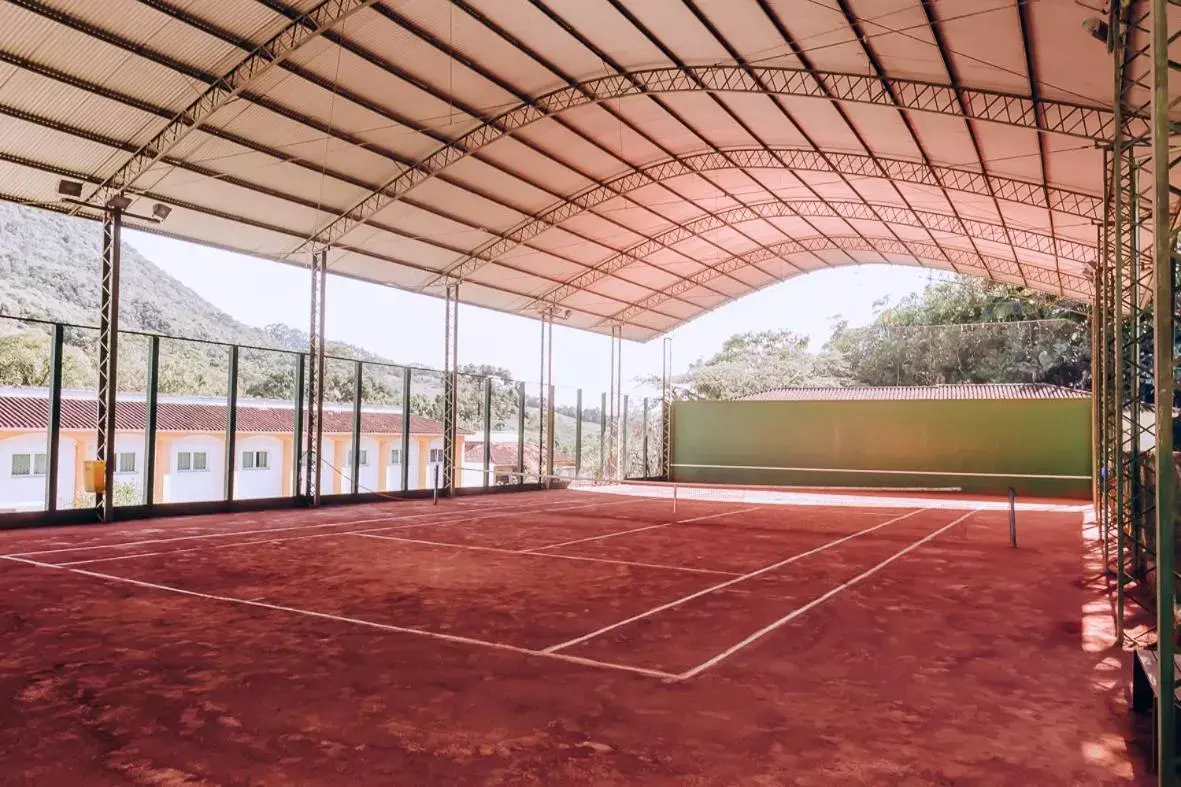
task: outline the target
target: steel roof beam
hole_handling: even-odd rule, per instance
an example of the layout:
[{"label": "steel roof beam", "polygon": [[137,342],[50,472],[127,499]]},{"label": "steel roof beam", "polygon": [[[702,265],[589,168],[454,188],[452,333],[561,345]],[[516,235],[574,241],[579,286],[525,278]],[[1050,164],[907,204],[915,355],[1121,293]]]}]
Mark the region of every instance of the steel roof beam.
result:
[{"label": "steel roof beam", "polygon": [[[976,220],[962,220],[958,216],[886,205],[876,205],[863,202],[802,200],[796,201],[772,200],[764,203],[736,208],[691,222],[684,230],[678,228],[665,233],[660,239],[670,242],[680,242],[695,233],[713,230],[740,222],[781,217],[817,216],[878,221],[888,226],[898,225],[945,232],[954,232],[966,238],[975,236],[999,242],[1008,242],[1008,229],[1002,225]],[[563,300],[635,262],[636,258],[650,252],[641,244],[611,257],[542,296],[522,309],[527,312],[544,303],[559,305]],[[1017,247],[1050,255],[1058,251],[1082,264],[1093,265],[1097,257],[1096,247],[1023,230],[1018,237],[1027,245]],[[918,244],[925,253],[911,256],[924,259],[930,256],[929,248],[944,248],[946,259],[935,257],[939,262],[959,260],[959,250],[939,244],[916,241],[898,241],[896,237],[890,241],[903,245]],[[729,258],[736,265],[742,259],[753,265],[766,260],[759,249]],[[1017,266],[1031,265],[1015,259]],[[787,264],[800,270],[795,264],[785,260]]]},{"label": "steel roof beam", "polygon": [[93,191],[88,199],[103,205],[110,198],[131,186],[145,172],[173,149],[222,107],[240,95],[247,86],[286,60],[301,47],[365,8],[374,4],[378,0],[325,0],[288,24],[206,88],[198,97],[170,121]]},{"label": "steel roof beam", "polygon": [[536,122],[580,106],[631,96],[677,92],[732,92],[815,97],[965,117],[1029,128],[1039,128],[1038,114],[1044,119],[1046,131],[1100,141],[1110,138],[1113,114],[1105,108],[1048,100],[1035,103],[1029,96],[973,89],[956,90],[950,86],[915,81],[830,72],[819,74],[819,80],[806,70],[781,67],[712,65],[638,70],[587,80],[577,85],[553,90],[496,116],[388,180],[380,193],[374,193],[357,202],[349,213],[363,218],[337,217],[309,240],[309,245],[332,244],[353,227],[447,167],[498,140]]},{"label": "steel roof beam", "polygon": [[[1058,271],[1018,263],[1003,258],[987,257],[964,250],[953,250],[955,254],[953,264],[974,275],[982,277],[1008,276],[1020,282],[1028,279],[1031,288],[1057,295],[1087,300],[1091,293],[1091,280],[1084,277],[1062,274],[1060,285]],[[949,261],[942,258],[940,248],[930,244],[918,243],[902,244],[892,239],[874,238],[870,243],[859,237],[836,236],[797,239],[770,247],[775,255],[836,250],[847,252],[867,252],[884,257],[909,258],[942,266],[948,265]],[[616,320],[629,321],[675,294],[682,295],[696,285],[695,281],[678,283],[619,312],[611,318],[598,322],[594,328],[609,324]],[[733,271],[749,264],[745,259],[735,256],[689,276],[692,280],[709,281],[723,274],[722,268]],[[917,258],[909,246],[917,247],[923,254]]]}]

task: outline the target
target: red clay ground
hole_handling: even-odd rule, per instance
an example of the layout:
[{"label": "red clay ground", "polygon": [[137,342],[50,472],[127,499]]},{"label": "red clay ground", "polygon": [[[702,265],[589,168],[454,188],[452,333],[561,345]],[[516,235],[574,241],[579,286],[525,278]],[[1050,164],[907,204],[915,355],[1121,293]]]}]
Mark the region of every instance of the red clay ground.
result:
[{"label": "red clay ground", "polygon": [[6,784],[470,784],[1149,785],[1124,699],[1127,659],[1112,643],[1103,585],[1088,581],[1092,557],[1078,510],[1049,505],[1019,512],[1020,549],[1008,548],[1007,513],[980,501],[859,500],[857,506],[756,504],[749,501],[668,500],[568,491],[337,508],[188,518],[125,525],[0,533],[0,633],[0,781]]}]

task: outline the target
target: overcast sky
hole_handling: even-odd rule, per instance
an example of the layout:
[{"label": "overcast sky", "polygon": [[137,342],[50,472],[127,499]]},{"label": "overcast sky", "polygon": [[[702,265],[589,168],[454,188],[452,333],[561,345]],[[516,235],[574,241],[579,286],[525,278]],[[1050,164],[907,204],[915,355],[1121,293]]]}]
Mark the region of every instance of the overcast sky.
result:
[{"label": "overcast sky", "polygon": [[[926,286],[931,272],[911,267],[874,265],[826,270],[784,282],[717,309],[672,332],[674,366],[679,372],[694,360],[711,355],[732,334],[749,331],[787,329],[809,336],[816,349],[828,338],[833,317],[841,316],[855,326],[872,320],[874,301],[888,296],[892,301]],[[129,230],[124,237],[133,247],[216,306],[242,322],[260,327],[276,321],[306,331],[308,327],[308,274],[307,270]],[[329,275],[326,326],[328,338],[348,342],[397,361],[441,367],[443,358],[443,302],[437,299]],[[460,315],[460,363],[486,363],[506,368],[519,380],[537,381],[540,356],[538,321],[464,305]],[[558,400],[573,399],[573,388],[582,387],[589,398],[607,390],[610,346],[608,337],[554,325],[554,382],[566,389]],[[624,380],[661,372],[661,340],[641,344],[625,341],[623,354]]]}]

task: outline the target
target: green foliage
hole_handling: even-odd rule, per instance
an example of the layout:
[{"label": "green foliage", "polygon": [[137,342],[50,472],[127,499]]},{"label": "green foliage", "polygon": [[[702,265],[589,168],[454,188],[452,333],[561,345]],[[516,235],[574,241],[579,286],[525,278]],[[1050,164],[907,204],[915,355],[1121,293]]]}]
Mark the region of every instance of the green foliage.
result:
[{"label": "green foliage", "polygon": [[839,386],[849,383],[844,362],[840,354],[829,351],[810,353],[808,339],[787,331],[762,331],[734,335],[726,340],[721,349],[711,358],[694,362],[686,373],[675,378],[674,383],[698,397],[713,399],[731,399],[782,386]]}]

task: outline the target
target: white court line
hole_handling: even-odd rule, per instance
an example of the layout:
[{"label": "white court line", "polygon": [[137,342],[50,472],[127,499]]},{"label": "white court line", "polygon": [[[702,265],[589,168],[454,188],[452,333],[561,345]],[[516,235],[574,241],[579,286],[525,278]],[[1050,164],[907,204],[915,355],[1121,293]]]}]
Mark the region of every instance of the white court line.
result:
[{"label": "white court line", "polygon": [[36,561],[14,556],[0,556],[1,558],[42,568],[55,569],[85,576],[202,599],[265,609],[399,633],[420,636],[449,642],[493,649],[537,657],[548,658],[592,667],[636,674],[668,680],[675,680],[678,676],[663,671],[561,654],[553,654],[503,643],[461,636],[404,627],[259,601],[209,594],[108,574]]},{"label": "white court line", "polygon": [[706,520],[728,515],[741,513],[757,509],[760,506],[752,506],[744,508],[686,519],[670,521],[656,524],[579,539],[537,547],[526,551],[530,553],[604,539],[612,537],[680,524]]},{"label": "white court line", "polygon": [[546,648],[543,652],[553,653],[598,636],[605,633],[688,602],[695,599],[750,579],[838,545],[928,510],[930,509],[917,509],[906,514],[883,522],[783,560],[729,580],[682,597],[576,638]]},{"label": "white court line", "polygon": [[972,511],[937,529],[846,582],[817,597],[810,602],[762,628],[721,653],[683,673],[679,677],[683,680],[689,679],[717,664],[775,630],[843,591],[871,576],[886,566],[933,539],[978,512]]},{"label": "white court line", "polygon": [[[0,557],[23,557],[100,549],[158,544],[239,536],[264,534],[363,524],[440,516],[454,516],[458,513],[449,508],[444,511],[433,511],[395,516],[389,515],[363,519],[250,530],[210,533],[195,535],[102,544],[94,544],[71,547],[5,554]],[[475,517],[467,517],[465,513],[459,513],[462,518],[457,523],[508,513],[526,513],[589,507],[619,505],[619,502],[595,502],[576,506],[553,508],[535,505],[494,508],[492,513]],[[383,529],[394,529],[399,526],[391,526]]]},{"label": "white court line", "polygon": [[[357,531],[343,531],[270,539],[263,539],[210,546],[202,546],[185,549],[135,553],[59,563],[63,566],[74,566],[144,557],[183,554],[216,549],[275,543],[348,535],[357,535],[394,530],[403,530],[434,526],[450,526],[515,514],[569,510],[588,507],[617,505],[618,503],[597,503],[554,508],[529,508],[524,510],[502,511],[474,516],[464,515],[454,521],[443,520],[403,525],[386,526]],[[142,543],[163,543],[201,538],[276,532],[281,532],[312,527],[324,527],[328,525],[267,529],[240,533],[217,534],[209,536],[194,536],[160,540]],[[402,520],[428,516],[445,515],[432,513],[399,517],[387,517],[383,520]],[[332,523],[336,526],[368,523],[380,519]],[[45,553],[29,552],[0,555],[0,557],[21,557]],[[101,545],[110,548],[135,544],[125,544]],[[99,547],[79,547],[74,549],[94,549]]]},{"label": "white court line", "polygon": [[627,566],[672,570],[689,573],[729,576],[737,576],[737,572],[730,572],[681,566],[581,556],[565,555],[558,553],[545,553],[474,545],[387,536],[367,533],[348,533],[340,535],[356,535],[361,537],[432,546],[449,547],[462,550],[479,551],[513,555],[522,555]]}]

